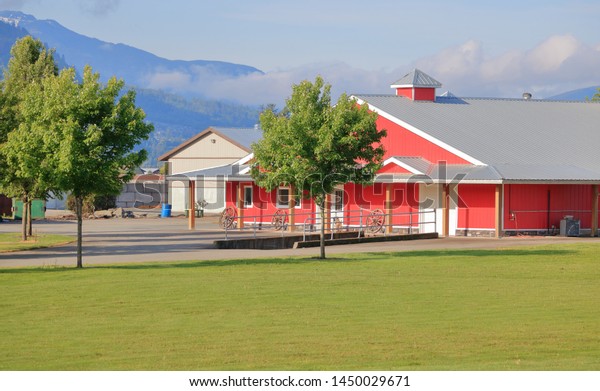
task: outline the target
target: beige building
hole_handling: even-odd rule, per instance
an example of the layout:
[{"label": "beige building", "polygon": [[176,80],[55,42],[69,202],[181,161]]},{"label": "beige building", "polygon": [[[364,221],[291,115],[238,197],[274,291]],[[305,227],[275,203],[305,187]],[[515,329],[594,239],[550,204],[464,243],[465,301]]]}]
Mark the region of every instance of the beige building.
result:
[{"label": "beige building", "polygon": [[[188,203],[187,179],[180,181],[176,180],[177,175],[184,175],[189,172],[231,164],[248,155],[251,151],[251,145],[262,137],[262,130],[258,128],[236,128],[210,127],[159,157],[159,161],[167,162],[169,169],[169,202],[172,206],[173,212],[182,212],[189,208]],[[207,200],[206,210],[210,212],[220,212],[225,207],[225,180],[217,178],[209,181],[197,181],[196,201]]]}]

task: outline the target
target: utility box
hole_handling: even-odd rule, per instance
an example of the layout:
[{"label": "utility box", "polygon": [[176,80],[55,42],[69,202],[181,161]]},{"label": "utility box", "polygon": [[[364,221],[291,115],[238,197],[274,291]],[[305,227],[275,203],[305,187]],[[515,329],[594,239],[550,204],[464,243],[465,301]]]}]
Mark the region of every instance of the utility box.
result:
[{"label": "utility box", "polygon": [[[45,219],[45,201],[37,199],[32,201],[31,211],[32,219]],[[22,219],[23,215],[23,202],[15,198],[13,201],[13,219],[18,220]]]},{"label": "utility box", "polygon": [[573,216],[565,216],[560,222],[560,235],[570,237],[576,237],[580,236],[580,220],[573,219]]}]

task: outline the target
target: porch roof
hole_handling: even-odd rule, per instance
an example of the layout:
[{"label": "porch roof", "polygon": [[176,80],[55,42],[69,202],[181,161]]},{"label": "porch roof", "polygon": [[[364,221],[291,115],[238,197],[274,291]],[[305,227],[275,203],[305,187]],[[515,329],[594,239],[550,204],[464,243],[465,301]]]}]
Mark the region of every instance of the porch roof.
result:
[{"label": "porch roof", "polygon": [[187,172],[167,176],[168,181],[194,180],[203,179],[212,179],[223,178],[226,180],[235,180],[252,181],[252,179],[247,172],[249,165],[243,164],[227,164],[223,165]]}]

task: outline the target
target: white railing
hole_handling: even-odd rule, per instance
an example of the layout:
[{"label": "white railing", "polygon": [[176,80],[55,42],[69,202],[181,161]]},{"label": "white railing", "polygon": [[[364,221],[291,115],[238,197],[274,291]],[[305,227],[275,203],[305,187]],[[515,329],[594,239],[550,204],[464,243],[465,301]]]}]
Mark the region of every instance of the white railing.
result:
[{"label": "white railing", "polygon": [[[364,209],[345,211],[332,211],[328,212],[329,222],[325,221],[327,233],[332,239],[336,233],[345,232],[356,232],[358,237],[369,235],[387,235],[396,231],[411,234],[415,231],[422,232],[425,226],[433,225],[429,232],[435,232],[437,224],[435,210],[415,211],[391,213],[385,213],[380,209],[369,210]],[[228,237],[228,232],[232,230],[238,231],[252,230],[254,239],[257,237],[257,231],[270,230],[280,231],[282,237],[288,229],[290,217],[285,209],[279,209],[275,214],[248,215],[238,216],[236,210],[230,207],[223,212],[220,223],[225,231],[226,240]],[[294,226],[302,225],[303,241],[306,241],[307,233],[317,232],[322,225],[320,213],[310,212],[294,213]],[[240,225],[240,219],[244,223]],[[228,213],[228,217],[224,218]]]}]

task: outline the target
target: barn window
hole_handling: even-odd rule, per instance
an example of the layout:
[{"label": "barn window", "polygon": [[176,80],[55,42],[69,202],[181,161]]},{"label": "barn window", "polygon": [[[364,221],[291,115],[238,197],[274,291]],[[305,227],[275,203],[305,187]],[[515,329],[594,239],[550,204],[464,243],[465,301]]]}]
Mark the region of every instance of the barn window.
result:
[{"label": "barn window", "polygon": [[[290,192],[290,188],[288,187],[279,187],[277,190],[277,197],[276,204],[277,208],[289,208],[290,198],[291,197]],[[295,208],[300,208],[301,206],[301,200],[298,196],[295,199]]]}]

